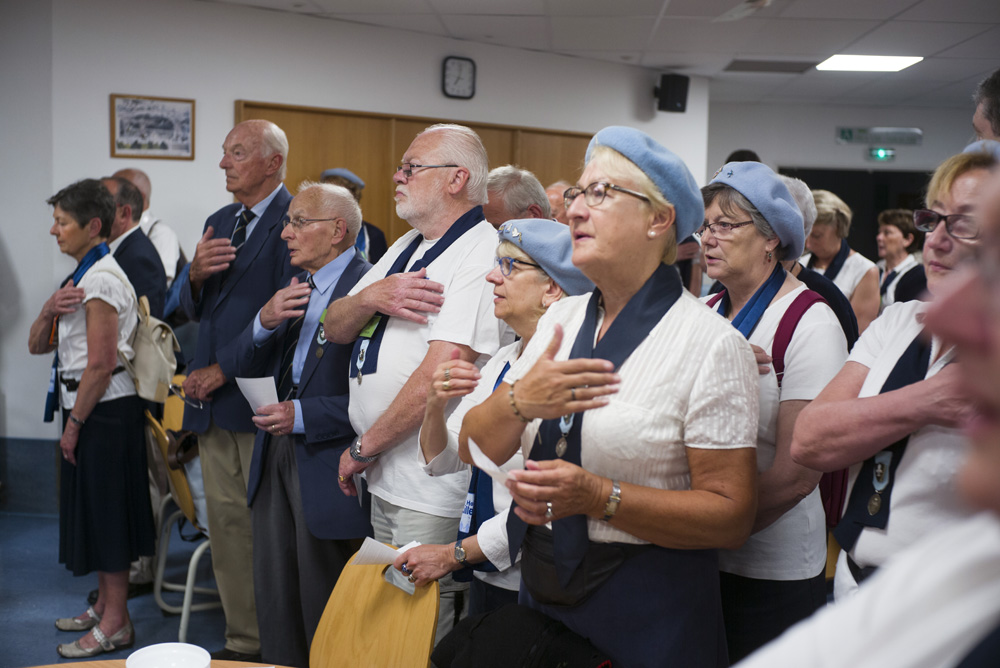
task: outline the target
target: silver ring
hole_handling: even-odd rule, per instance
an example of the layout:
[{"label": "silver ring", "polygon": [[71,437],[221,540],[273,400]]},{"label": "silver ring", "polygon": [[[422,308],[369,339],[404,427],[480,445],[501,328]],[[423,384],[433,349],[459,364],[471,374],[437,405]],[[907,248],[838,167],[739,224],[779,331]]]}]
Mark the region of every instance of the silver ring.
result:
[{"label": "silver ring", "polygon": [[570,388],[571,394],[571,400],[575,402],[576,400],[575,388]]},{"label": "silver ring", "polygon": [[549,520],[553,519],[554,515],[552,502],[546,502],[546,506],[545,519]]},{"label": "silver ring", "polygon": [[400,569],[403,574],[408,574],[409,576],[410,572],[408,568],[408,562],[404,562]]},{"label": "silver ring", "polygon": [[445,383],[446,382],[450,381],[451,373],[451,369],[452,368],[448,367],[444,370]]},{"label": "silver ring", "polygon": [[446,392],[450,391],[450,381],[446,379],[443,383],[442,386],[442,390]]},{"label": "silver ring", "polygon": [[408,577],[407,579],[411,584],[416,582],[417,579],[416,575],[411,573]]}]

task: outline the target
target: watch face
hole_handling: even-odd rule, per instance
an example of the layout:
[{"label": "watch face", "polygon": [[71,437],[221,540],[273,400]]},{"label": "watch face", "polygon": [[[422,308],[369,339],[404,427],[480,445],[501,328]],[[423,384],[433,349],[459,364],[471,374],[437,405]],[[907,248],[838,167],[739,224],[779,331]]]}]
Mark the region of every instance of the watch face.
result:
[{"label": "watch face", "polygon": [[475,92],[476,65],[471,59],[455,57],[448,57],[443,60],[442,81],[442,90],[445,95],[454,98],[469,99],[473,97]]}]

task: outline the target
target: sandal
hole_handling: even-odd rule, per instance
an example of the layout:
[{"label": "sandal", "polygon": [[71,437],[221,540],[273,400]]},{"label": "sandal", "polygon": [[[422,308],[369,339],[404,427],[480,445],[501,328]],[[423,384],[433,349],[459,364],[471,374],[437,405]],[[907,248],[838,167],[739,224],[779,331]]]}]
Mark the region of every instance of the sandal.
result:
[{"label": "sandal", "polygon": [[55,625],[58,630],[65,631],[74,631],[79,632],[89,630],[94,627],[100,622],[101,618],[94,610],[93,607],[89,607],[86,611],[87,618],[83,619],[75,617],[67,618],[60,618],[56,620]]},{"label": "sandal", "polygon": [[111,652],[121,649],[131,647],[134,643],[134,628],[130,621],[109,638],[102,632],[99,626],[94,626],[90,632],[98,644],[91,648],[83,648],[78,640],[71,643],[60,644],[57,648],[59,655],[66,658],[89,658],[105,652]]}]

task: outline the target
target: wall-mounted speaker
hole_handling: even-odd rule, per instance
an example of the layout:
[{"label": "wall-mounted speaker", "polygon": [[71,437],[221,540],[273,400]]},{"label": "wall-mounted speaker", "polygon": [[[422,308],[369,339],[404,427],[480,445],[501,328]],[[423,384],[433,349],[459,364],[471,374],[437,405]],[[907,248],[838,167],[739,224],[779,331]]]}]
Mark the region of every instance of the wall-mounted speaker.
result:
[{"label": "wall-mounted speaker", "polygon": [[690,78],[684,75],[674,74],[665,74],[661,76],[659,87],[654,89],[654,94],[657,100],[657,107],[659,111],[678,112],[685,112]]}]

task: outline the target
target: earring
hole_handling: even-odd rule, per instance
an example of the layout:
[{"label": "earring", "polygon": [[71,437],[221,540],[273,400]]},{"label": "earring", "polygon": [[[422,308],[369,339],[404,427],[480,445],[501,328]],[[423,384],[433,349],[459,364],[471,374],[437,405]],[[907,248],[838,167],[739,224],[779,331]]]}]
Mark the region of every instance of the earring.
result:
[{"label": "earring", "polygon": [[773,256],[771,251],[768,251],[767,254],[767,261],[770,262],[772,261]]},{"label": "earring", "polygon": [[648,232],[648,236],[649,238],[653,238],[655,237],[655,233],[653,230],[649,230]]}]

